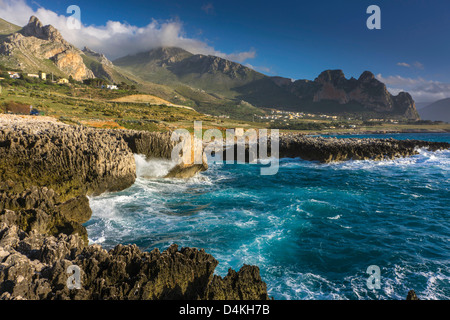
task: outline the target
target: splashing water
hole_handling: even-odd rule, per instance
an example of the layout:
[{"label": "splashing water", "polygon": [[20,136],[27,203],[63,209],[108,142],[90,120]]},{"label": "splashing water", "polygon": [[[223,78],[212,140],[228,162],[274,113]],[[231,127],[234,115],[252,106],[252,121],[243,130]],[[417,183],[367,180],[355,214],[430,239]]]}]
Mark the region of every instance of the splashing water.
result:
[{"label": "splashing water", "polygon": [[[138,178],[132,187],[122,192],[107,194],[89,199],[94,215],[86,225],[91,243],[100,243],[107,249],[119,244],[136,243],[142,250],[165,249],[172,243],[192,247],[203,248],[220,262],[215,273],[225,276],[229,267],[238,269],[245,263],[259,266],[270,295],[277,299],[404,299],[409,289],[414,289],[421,299],[450,299],[450,222],[449,218],[450,196],[450,151],[431,152],[420,149],[420,154],[412,157],[380,162],[368,161],[352,161],[340,163],[322,164],[295,159],[281,159],[279,173],[274,176],[259,176],[260,165],[236,165],[212,164],[209,170],[190,180],[162,179],[172,165],[167,161],[145,161],[141,156],[136,156]],[[366,268],[375,264],[381,268],[381,290],[368,290]],[[450,134],[420,135],[411,134],[392,137],[450,142]]]}]

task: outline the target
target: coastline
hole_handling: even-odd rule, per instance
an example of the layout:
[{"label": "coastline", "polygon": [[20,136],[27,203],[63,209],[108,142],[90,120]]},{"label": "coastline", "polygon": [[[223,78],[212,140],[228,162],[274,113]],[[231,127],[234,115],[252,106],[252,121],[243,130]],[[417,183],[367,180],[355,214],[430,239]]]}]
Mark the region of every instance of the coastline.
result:
[{"label": "coastline", "polygon": [[[0,168],[1,181],[0,190],[0,299],[7,299],[244,299],[251,300],[268,299],[267,286],[262,280],[257,266],[243,266],[238,272],[231,270],[225,278],[212,275],[218,262],[202,250],[173,246],[162,252],[142,252],[135,245],[119,246],[107,252],[97,245],[87,245],[87,230],[81,225],[90,219],[92,212],[86,199],[87,195],[98,195],[108,191],[119,191],[130,187],[136,179],[136,166],[133,154],[138,153],[153,157],[167,158],[173,147],[169,134],[153,133],[125,130],[105,130],[70,126],[45,119],[8,116],[6,121],[0,122],[0,153],[4,162]],[[449,148],[449,144],[414,141],[401,142],[389,140],[359,139],[350,143],[340,142],[336,139],[312,138],[299,135],[286,135],[281,140],[281,155],[322,162],[343,161],[356,158],[379,160],[412,155],[419,144],[433,150]],[[84,267],[84,291],[72,292],[64,286],[66,268],[74,263]],[[139,294],[131,295],[137,287],[141,288]],[[189,169],[189,175],[202,170]]]}]

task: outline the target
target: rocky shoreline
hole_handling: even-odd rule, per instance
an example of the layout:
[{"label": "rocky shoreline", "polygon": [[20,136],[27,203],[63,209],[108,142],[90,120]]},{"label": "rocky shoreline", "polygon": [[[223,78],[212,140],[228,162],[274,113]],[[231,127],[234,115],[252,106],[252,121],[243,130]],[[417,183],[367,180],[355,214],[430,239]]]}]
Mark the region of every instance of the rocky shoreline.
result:
[{"label": "rocky shoreline", "polygon": [[[397,140],[392,138],[388,139],[368,138],[351,138],[341,139],[333,137],[312,136],[295,133],[284,133],[279,135],[279,148],[277,158],[299,158],[310,161],[316,161],[322,163],[327,163],[352,160],[371,160],[376,161],[389,160],[416,155],[419,153],[418,149],[426,149],[433,152],[440,150],[450,149],[450,144],[445,142],[435,142],[416,140]],[[259,144],[255,138],[256,148],[252,147],[247,144],[244,146],[245,156],[245,163],[256,159],[256,150],[260,155]],[[239,162],[238,155],[240,148],[236,142],[234,145],[225,147],[223,158],[227,158],[228,152],[232,152],[232,159]],[[272,144],[269,137],[267,144],[267,154],[270,158],[272,154],[271,148]]]},{"label": "rocky shoreline", "polygon": [[[83,224],[89,220],[92,214],[87,196],[123,190],[131,186],[136,178],[135,152],[157,158],[169,159],[175,142],[170,142],[170,134],[148,133],[133,131],[103,130],[65,125],[46,118],[2,116],[0,120],[0,223],[0,299],[214,299],[268,299],[266,284],[261,280],[258,267],[244,265],[239,272],[231,270],[225,278],[212,275],[218,262],[210,255],[201,250],[172,246],[162,253],[156,250],[149,253],[142,252],[135,246],[118,246],[109,252],[96,245],[88,245],[87,233]],[[69,265],[77,265],[81,270],[82,289],[70,291],[65,284],[69,276],[66,271]],[[206,169],[206,164],[193,166],[181,164],[174,167],[170,174],[174,177],[184,177]]]},{"label": "rocky shoreline", "polygon": [[[15,225],[0,224],[0,299],[55,300],[127,300],[160,299],[169,300],[178,299],[199,300],[264,300],[268,299],[266,284],[261,279],[258,267],[245,265],[237,272],[230,269],[227,276],[223,278],[212,274],[219,262],[204,251],[193,248],[183,248],[179,250],[177,245],[173,245],[163,252],[156,249],[150,252],[142,252],[134,245],[119,245],[108,252],[98,245],[85,246],[83,239],[78,234],[70,235],[61,234],[56,237],[43,235],[35,230],[28,233],[21,230]],[[74,265],[80,267],[80,289],[69,289],[67,285],[68,268]]]},{"label": "rocky shoreline", "polygon": [[[218,262],[210,255],[201,250],[172,246],[163,252],[143,252],[133,245],[125,246],[119,245],[108,252],[97,245],[89,245],[86,228],[82,225],[89,220],[92,214],[87,196],[123,190],[131,186],[136,178],[136,166],[134,154],[141,154],[151,158],[170,159],[175,144],[170,133],[152,133],[127,130],[104,130],[66,125],[47,118],[0,116],[0,217],[0,299],[228,299],[245,299],[249,300],[268,299],[266,284],[262,280],[257,266],[244,266],[237,272],[230,269],[228,275],[223,278],[213,275]],[[380,160],[416,154],[418,148],[427,148],[432,151],[450,148],[450,144],[419,141],[399,141],[391,139],[343,139],[312,137],[288,134],[280,136],[280,157],[300,157],[304,159],[325,162],[364,159]],[[169,172],[168,177],[188,177],[207,169],[207,163],[199,165],[179,164]],[[81,289],[69,290],[66,284],[68,278],[67,267],[77,265],[81,271]]]},{"label": "rocky shoreline", "polygon": [[389,160],[402,157],[407,157],[418,154],[418,148],[424,148],[433,151],[450,149],[450,144],[443,142],[434,142],[414,140],[377,139],[369,138],[362,139],[358,138],[341,139],[335,138],[313,137],[292,134],[280,136],[280,141],[279,154],[280,158],[294,158],[299,157],[305,160],[316,161],[327,163],[339,161],[356,160],[373,160],[377,161],[384,160]]}]

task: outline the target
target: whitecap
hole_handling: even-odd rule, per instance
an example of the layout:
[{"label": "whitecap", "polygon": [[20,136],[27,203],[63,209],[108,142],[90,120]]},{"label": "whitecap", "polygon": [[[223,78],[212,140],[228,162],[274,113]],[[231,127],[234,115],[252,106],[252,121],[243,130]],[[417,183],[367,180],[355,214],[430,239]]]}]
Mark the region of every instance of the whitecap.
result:
[{"label": "whitecap", "polygon": [[327,217],[327,219],[333,220],[337,220],[341,218],[341,215],[337,215],[333,217]]}]

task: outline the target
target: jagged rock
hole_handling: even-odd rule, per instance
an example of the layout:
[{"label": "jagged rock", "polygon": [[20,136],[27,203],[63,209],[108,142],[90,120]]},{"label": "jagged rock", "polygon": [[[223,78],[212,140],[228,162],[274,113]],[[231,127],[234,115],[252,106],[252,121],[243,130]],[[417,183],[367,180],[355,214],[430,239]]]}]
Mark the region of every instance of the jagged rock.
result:
[{"label": "jagged rock", "polygon": [[[65,201],[81,195],[98,195],[106,191],[120,191],[132,185],[135,179],[135,164],[134,157],[131,151],[123,140],[105,131],[82,127],[75,127],[62,124],[49,122],[31,123],[25,121],[8,124],[0,124],[0,157],[4,160],[0,164],[0,173],[1,181],[12,181],[9,192],[28,190],[33,187],[46,188],[47,192],[57,193],[60,201]],[[38,188],[31,192],[38,197]]]},{"label": "jagged rock", "polygon": [[[258,267],[244,266],[237,272],[230,269],[225,279],[213,274],[218,262],[203,250],[192,248],[183,248],[179,251],[177,245],[173,245],[163,252],[156,249],[151,252],[142,252],[134,245],[119,245],[108,252],[97,245],[85,246],[81,238],[76,235],[44,236],[36,232],[25,233],[15,226],[7,226],[3,224],[0,228],[0,299],[49,299],[53,300],[70,299],[134,300],[151,299],[242,299],[257,300],[268,299],[266,284],[261,280]],[[81,289],[68,290],[67,283],[67,268],[72,265],[79,266],[81,273]]]},{"label": "jagged rock", "polygon": [[98,195],[106,191],[119,191],[129,187],[134,183],[136,175],[135,159],[132,152],[122,138],[104,131],[81,127],[74,127],[58,123],[41,121],[37,122],[16,119],[17,121],[0,121],[0,184],[0,221],[18,225],[23,231],[37,230],[42,233],[56,235],[60,233],[72,234],[77,233],[87,242],[87,233],[82,224],[88,221],[92,213],[86,195]]},{"label": "jagged rock", "polygon": [[406,300],[420,300],[417,296],[414,290],[410,290],[408,293],[407,298],[406,296]]},{"label": "jagged rock", "polygon": [[57,29],[50,25],[44,26],[40,20],[35,16],[31,16],[27,25],[23,27],[20,33],[27,37],[35,37],[44,40],[50,41],[59,42],[67,46],[71,46],[64,39],[60,33]]},{"label": "jagged rock", "polygon": [[[244,265],[238,272],[235,271],[230,268],[227,275],[223,278],[215,275],[208,288],[206,296],[210,300],[267,300],[268,298],[266,284],[261,280],[259,268],[255,266]],[[248,286],[249,282],[256,285]]]},{"label": "jagged rock", "polygon": [[361,104],[366,108],[380,113],[387,112],[400,114],[409,119],[420,119],[415,106],[414,99],[407,93],[403,92],[396,96],[391,95],[384,84],[375,78],[372,72],[366,71],[362,74],[358,80],[352,78],[347,81],[342,70],[328,70],[321,73],[314,81],[322,86],[314,95],[314,102],[319,102],[325,100],[332,100],[337,101],[341,104],[346,104],[353,101]]},{"label": "jagged rock", "polygon": [[172,133],[170,132],[161,133],[155,132],[138,131],[134,130],[116,130],[115,133],[123,138],[133,153],[138,154],[144,155],[148,158],[152,158],[171,159],[171,154],[173,149],[176,145],[176,142],[171,140]]},{"label": "jagged rock", "polygon": [[[282,134],[279,140],[279,158],[300,158],[304,160],[315,161],[326,163],[341,161],[356,160],[388,160],[402,157],[406,157],[418,154],[417,149],[424,148],[433,151],[446,149],[450,149],[450,144],[443,142],[434,142],[413,140],[377,139],[361,139],[355,138],[343,139],[305,136],[300,134]],[[245,155],[245,162],[249,162],[252,159],[257,159],[256,154],[250,155],[251,149],[247,143],[244,147]],[[234,160],[237,161],[239,148],[236,143],[234,146]],[[269,141],[267,145],[268,149],[268,155],[271,156],[271,142]],[[230,147],[225,152],[229,152]]]},{"label": "jagged rock", "polygon": [[[133,152],[133,153],[138,154],[145,155],[147,159],[161,159],[172,160],[172,152],[175,146],[179,143],[176,139],[172,139],[172,132],[160,133],[129,130],[121,130],[116,132],[126,141]],[[202,164],[196,164],[194,162],[193,154],[190,163],[183,163],[177,164],[169,170],[169,172],[164,178],[179,178],[183,179],[192,177],[201,172],[206,171],[208,167],[206,156],[202,151]]]},{"label": "jagged rock", "polygon": [[316,137],[310,137],[298,135],[285,135],[280,138],[280,147],[279,149],[280,157],[285,157],[292,158],[299,157],[305,160],[317,161],[327,163],[336,161],[357,160],[380,160],[391,159],[410,156],[418,154],[417,148],[426,148],[432,151],[450,148],[450,144],[446,143],[411,140],[379,139],[343,139]]},{"label": "jagged rock", "polygon": [[50,25],[44,26],[37,17],[32,16],[28,24],[19,31],[5,38],[0,45],[0,55],[4,55],[8,59],[10,64],[27,72],[31,72],[46,71],[48,68],[45,60],[51,59],[59,70],[68,77],[70,76],[79,81],[90,78],[94,78],[94,74],[84,63],[82,56],[82,51],[73,46],[65,40],[57,29]]}]

